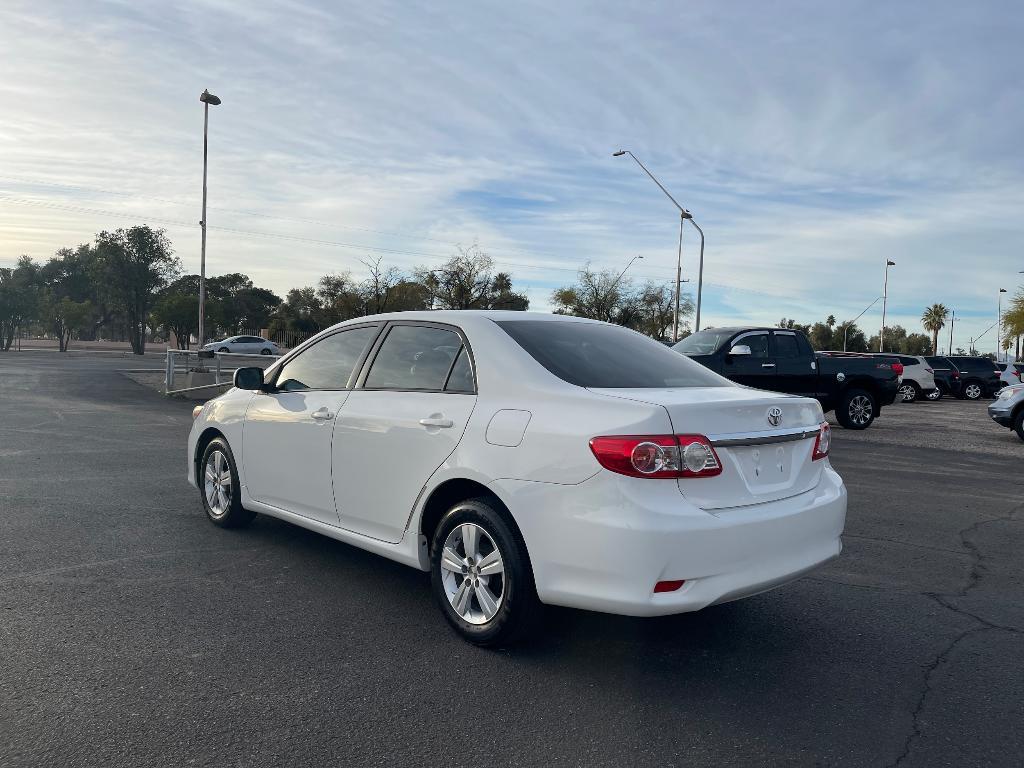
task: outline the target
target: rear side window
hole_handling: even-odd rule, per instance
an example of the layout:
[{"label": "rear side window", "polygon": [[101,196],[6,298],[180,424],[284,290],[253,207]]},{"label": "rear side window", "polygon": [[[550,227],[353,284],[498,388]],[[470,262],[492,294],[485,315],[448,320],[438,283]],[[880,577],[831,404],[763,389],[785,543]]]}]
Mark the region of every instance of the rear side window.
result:
[{"label": "rear side window", "polygon": [[442,391],[452,369],[453,363],[462,346],[461,338],[453,331],[433,327],[397,325],[391,329],[376,355],[366,379],[364,387],[374,389],[386,389]]},{"label": "rear side window", "polygon": [[681,354],[652,339],[619,326],[586,322],[517,320],[496,322],[499,326],[541,365],[557,377],[577,386],[599,388],[664,388],[734,386],[730,382]]},{"label": "rear side window", "polygon": [[336,333],[323,339],[302,351],[283,366],[277,377],[277,389],[285,391],[293,391],[310,389],[329,390],[345,390],[356,364],[369,343],[377,333],[377,326],[366,326]]},{"label": "rear side window", "polygon": [[795,358],[800,357],[800,351],[797,338],[794,334],[781,334],[775,333],[775,356],[779,358]]},{"label": "rear side window", "polygon": [[919,362],[916,358],[912,357],[900,357],[899,359],[901,363],[905,366],[911,366],[919,364]]},{"label": "rear side window", "polygon": [[475,387],[472,368],[468,353],[465,347],[462,347],[459,352],[445,388],[446,391],[469,393],[475,392]]}]

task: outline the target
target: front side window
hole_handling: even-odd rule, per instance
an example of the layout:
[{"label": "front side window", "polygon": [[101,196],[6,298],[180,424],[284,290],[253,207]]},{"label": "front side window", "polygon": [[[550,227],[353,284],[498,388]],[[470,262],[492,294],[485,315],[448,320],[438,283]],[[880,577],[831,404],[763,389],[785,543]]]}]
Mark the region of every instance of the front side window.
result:
[{"label": "front side window", "polygon": [[766,333],[753,333],[744,335],[737,338],[732,342],[732,346],[739,345],[745,345],[749,347],[751,351],[750,357],[756,359],[768,359],[769,335]]},{"label": "front side window", "polygon": [[458,334],[452,331],[433,327],[397,325],[393,327],[382,344],[370,368],[364,386],[371,389],[386,389],[443,391],[453,363],[462,346],[462,342]]},{"label": "front side window", "polygon": [[725,343],[731,335],[732,331],[710,330],[704,330],[690,335],[683,339],[673,346],[674,351],[688,355],[709,355],[717,351],[721,345]]},{"label": "front side window", "polygon": [[377,326],[366,326],[336,333],[323,339],[304,350],[285,364],[277,377],[277,389],[285,391],[293,391],[310,389],[327,390],[342,390],[347,388],[349,380],[360,357],[377,332]]},{"label": "front side window", "polygon": [[591,322],[513,320],[496,323],[541,365],[557,377],[577,386],[599,388],[663,388],[733,386],[730,382],[682,354],[648,337],[619,326]]}]

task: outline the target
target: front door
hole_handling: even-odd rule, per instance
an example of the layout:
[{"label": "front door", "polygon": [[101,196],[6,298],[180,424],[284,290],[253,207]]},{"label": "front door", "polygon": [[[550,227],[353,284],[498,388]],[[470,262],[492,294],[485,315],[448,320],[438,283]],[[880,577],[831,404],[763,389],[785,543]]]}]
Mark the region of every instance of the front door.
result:
[{"label": "front door", "polygon": [[400,541],[417,498],[427,481],[457,447],[477,400],[470,354],[460,334],[449,325],[397,323],[390,326],[366,374],[340,410],[334,430],[333,455],[334,495],[342,527],[390,543]]},{"label": "front door", "polygon": [[350,394],[349,388],[355,367],[380,329],[376,324],[343,330],[319,340],[287,361],[270,383],[269,391],[257,393],[250,402],[243,427],[243,480],[251,496],[257,501],[332,525],[338,525],[338,517],[333,497],[331,451],[335,420]]},{"label": "front door", "polygon": [[725,355],[722,374],[735,382],[752,387],[769,390],[775,390],[775,364],[770,355],[770,337],[768,331],[755,331],[742,334],[732,340],[730,347],[740,345],[749,346],[751,355]]}]

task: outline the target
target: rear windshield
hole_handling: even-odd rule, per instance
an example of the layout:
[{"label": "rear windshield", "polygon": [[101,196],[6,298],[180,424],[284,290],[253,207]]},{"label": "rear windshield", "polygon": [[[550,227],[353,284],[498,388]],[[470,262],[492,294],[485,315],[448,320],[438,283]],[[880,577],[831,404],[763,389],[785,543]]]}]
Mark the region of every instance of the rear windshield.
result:
[{"label": "rear windshield", "polygon": [[673,348],[676,352],[688,355],[707,355],[712,354],[736,332],[734,331],[715,330],[711,329],[694,333],[675,344]]},{"label": "rear windshield", "polygon": [[657,341],[619,326],[571,321],[496,321],[498,325],[539,363],[556,376],[574,385],[595,388],[667,388],[733,386],[732,383]]}]

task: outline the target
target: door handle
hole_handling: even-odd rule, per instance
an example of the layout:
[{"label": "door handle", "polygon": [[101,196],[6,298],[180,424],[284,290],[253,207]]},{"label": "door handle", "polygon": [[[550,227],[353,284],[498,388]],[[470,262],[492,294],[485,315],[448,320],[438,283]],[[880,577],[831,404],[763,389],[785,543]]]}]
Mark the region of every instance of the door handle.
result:
[{"label": "door handle", "polygon": [[765,363],[760,366],[763,368],[775,368],[777,364],[771,363]]},{"label": "door handle", "polygon": [[312,418],[319,421],[326,421],[332,419],[334,414],[332,414],[326,407],[322,407],[311,414]]},{"label": "door handle", "polygon": [[419,424],[425,427],[442,428],[449,428],[453,427],[453,421],[442,417],[439,415],[425,418],[419,420]]}]

